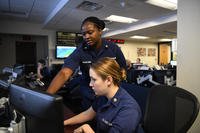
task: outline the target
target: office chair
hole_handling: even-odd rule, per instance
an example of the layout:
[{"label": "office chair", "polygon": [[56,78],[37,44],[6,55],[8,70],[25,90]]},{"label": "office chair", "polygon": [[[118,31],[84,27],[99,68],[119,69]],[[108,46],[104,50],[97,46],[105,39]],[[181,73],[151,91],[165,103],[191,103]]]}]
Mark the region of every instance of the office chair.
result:
[{"label": "office chair", "polygon": [[196,118],[198,114],[199,110],[199,104],[198,100],[195,95],[183,89],[177,87],[162,85],[158,85],[152,87],[150,92],[149,93],[147,100],[146,108],[144,117],[143,126],[145,133],[186,133],[192,125]]},{"label": "office chair", "polygon": [[123,88],[136,100],[140,107],[142,112],[142,118],[144,115],[146,104],[147,99],[149,91],[150,91],[150,88],[139,86],[137,85],[124,82],[121,82],[120,86]]}]

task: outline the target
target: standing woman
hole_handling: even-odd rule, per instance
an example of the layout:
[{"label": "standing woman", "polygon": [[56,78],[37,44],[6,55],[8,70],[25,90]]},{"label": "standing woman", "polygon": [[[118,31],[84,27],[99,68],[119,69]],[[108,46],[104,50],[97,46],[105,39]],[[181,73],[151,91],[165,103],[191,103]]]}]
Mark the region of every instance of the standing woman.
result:
[{"label": "standing woman", "polygon": [[139,106],[135,100],[122,88],[119,85],[120,81],[126,77],[125,70],[120,68],[119,64],[115,60],[108,57],[100,58],[96,63],[91,64],[89,71],[90,79],[90,85],[95,93],[97,97],[91,107],[87,110],[71,118],[64,121],[64,125],[72,125],[85,122],[91,120],[96,117],[97,126],[95,132],[87,123],[78,128],[73,132],[77,133],[91,133],[96,132],[103,133],[101,132],[112,133],[131,133],[135,132],[137,128],[141,118],[141,111]]},{"label": "standing woman", "polygon": [[118,46],[115,43],[107,41],[106,40],[101,38],[105,25],[104,21],[103,21],[96,17],[88,17],[82,22],[81,27],[81,32],[83,36],[84,41],[83,42],[70,56],[65,59],[64,64],[62,68],[58,74],[55,77],[48,88],[47,92],[52,94],[59,90],[70,77],[75,70],[76,70],[79,66],[82,73],[81,79],[80,82],[80,90],[82,97],[82,106],[83,110],[85,110],[89,108],[93,102],[95,97],[95,95],[93,91],[89,85],[90,80],[89,73],[89,67],[91,63],[93,63],[99,59],[103,57],[110,57],[116,60],[120,66],[121,68],[125,68],[126,70],[126,64],[124,56],[122,52]]}]

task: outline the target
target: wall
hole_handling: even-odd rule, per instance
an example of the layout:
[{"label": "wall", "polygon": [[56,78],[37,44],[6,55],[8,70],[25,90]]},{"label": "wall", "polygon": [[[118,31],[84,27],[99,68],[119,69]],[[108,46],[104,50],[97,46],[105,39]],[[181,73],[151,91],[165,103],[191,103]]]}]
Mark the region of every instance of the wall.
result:
[{"label": "wall", "polygon": [[[52,48],[55,48],[56,40],[56,31],[52,30],[49,30],[43,29],[43,25],[39,24],[38,24],[23,22],[1,20],[0,23],[0,33],[14,34],[29,35],[34,35],[47,36],[48,38],[47,42],[45,42],[43,43],[48,43],[47,48],[48,49],[49,49],[48,55],[49,57],[49,66],[52,63],[50,59],[55,58],[53,56],[54,50],[53,52]],[[40,48],[40,45],[38,48],[37,50],[41,49]],[[37,55],[40,56],[42,55]]]},{"label": "wall", "polygon": [[36,61],[42,58],[46,58],[48,55],[48,49],[47,36],[30,36],[30,40],[23,40],[23,36],[18,34],[0,34],[1,41],[0,50],[0,67],[0,71],[3,67],[8,66],[14,66],[12,65],[16,64],[16,54],[15,47],[16,41],[23,42],[35,42],[36,44],[37,51],[36,56]]},{"label": "wall", "polygon": [[15,45],[11,45],[16,43],[14,41],[8,34],[6,35],[0,35],[1,40],[0,51],[0,73],[3,71],[1,71],[3,67],[8,66],[14,65],[15,63]]},{"label": "wall", "polygon": [[[0,21],[0,33],[17,34],[26,35],[47,36],[48,38],[48,45],[47,49],[49,49],[48,53],[49,61],[49,66],[51,66],[51,64],[58,64],[63,63],[63,60],[56,60],[55,58],[55,54],[56,36],[56,31],[43,29],[43,26],[40,24],[36,24],[23,22],[7,21]],[[134,63],[137,57],[137,47],[148,48],[156,48],[156,52],[157,50],[157,44],[149,43],[134,42],[130,41],[126,41],[125,44],[120,45],[121,48],[126,58],[130,59]],[[141,57],[142,62],[151,66],[157,64],[157,51],[155,57],[149,57],[147,56]],[[43,50],[44,54],[45,53],[45,49],[44,51],[40,44],[37,50]],[[38,58],[42,56],[41,54],[37,55],[39,56]],[[16,59],[12,59],[12,63]],[[10,39],[8,40],[12,41]]]},{"label": "wall", "polygon": [[156,50],[156,56],[148,56],[147,53],[146,54],[146,56],[139,57],[141,58],[141,62],[150,66],[156,65],[158,62],[158,44],[156,43],[147,43],[139,42],[129,41],[125,41],[125,44],[119,44],[119,47],[120,45],[122,51],[124,54],[125,58],[131,60],[132,63],[134,63],[138,57],[137,52],[137,48],[146,48],[146,52],[147,52],[148,47],[149,48],[155,48]]},{"label": "wall", "polygon": [[[194,93],[198,98],[200,101],[200,83],[199,79],[200,73],[200,63],[199,59],[200,55],[200,47],[199,42],[200,28],[199,23],[200,25],[200,1],[198,0],[179,0],[178,3],[178,36],[177,53],[178,51],[177,58],[177,86],[181,87],[188,90],[189,91]],[[192,127],[189,132],[192,133],[199,133],[200,131],[200,116],[199,114],[197,119]]]}]

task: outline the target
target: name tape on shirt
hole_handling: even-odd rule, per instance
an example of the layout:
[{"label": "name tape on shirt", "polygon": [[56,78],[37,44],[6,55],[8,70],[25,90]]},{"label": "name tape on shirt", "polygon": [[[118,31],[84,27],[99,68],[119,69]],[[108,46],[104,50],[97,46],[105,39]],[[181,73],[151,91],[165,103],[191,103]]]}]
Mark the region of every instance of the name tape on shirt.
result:
[{"label": "name tape on shirt", "polygon": [[108,57],[115,60],[116,60],[116,57]]},{"label": "name tape on shirt", "polygon": [[93,62],[91,61],[82,61],[83,64],[91,64]]}]

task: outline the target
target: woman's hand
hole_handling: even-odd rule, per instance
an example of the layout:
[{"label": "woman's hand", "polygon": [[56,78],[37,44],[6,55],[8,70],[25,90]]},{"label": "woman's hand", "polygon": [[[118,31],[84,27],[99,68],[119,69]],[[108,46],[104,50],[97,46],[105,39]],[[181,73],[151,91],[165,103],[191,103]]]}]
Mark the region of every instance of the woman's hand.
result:
[{"label": "woman's hand", "polygon": [[74,133],[95,133],[91,127],[87,124],[85,124],[80,127],[74,130]]}]

